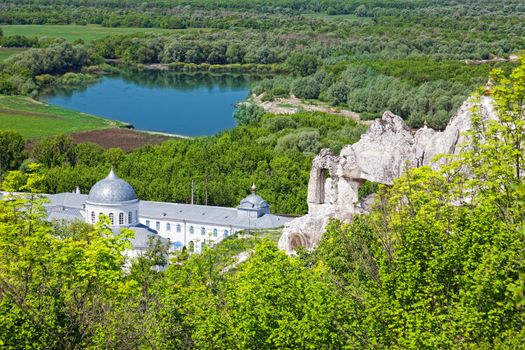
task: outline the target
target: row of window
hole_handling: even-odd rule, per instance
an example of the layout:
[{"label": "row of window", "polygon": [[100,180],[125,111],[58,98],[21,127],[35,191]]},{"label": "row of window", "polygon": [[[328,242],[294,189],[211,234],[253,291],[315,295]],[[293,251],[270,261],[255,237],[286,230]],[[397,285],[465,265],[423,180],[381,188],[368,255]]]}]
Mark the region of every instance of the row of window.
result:
[{"label": "row of window", "polygon": [[[118,221],[119,225],[124,225],[125,223],[125,215],[122,211],[118,215]],[[133,223],[133,215],[132,211],[129,211],[127,216],[128,222],[126,223],[131,224]],[[115,222],[115,217],[114,213],[109,213],[109,218],[112,226]],[[91,214],[91,222],[94,224],[96,221],[96,215],[94,211],[92,211]],[[104,213],[100,212],[98,216],[99,219],[102,214]],[[137,210],[135,213],[135,217],[138,215]]]},{"label": "row of window", "polygon": [[[181,224],[177,224],[176,227],[176,232],[179,233],[183,230]],[[161,223],[160,221],[156,221],[156,225],[155,226],[157,231],[160,231],[161,227]],[[189,228],[189,232],[190,234],[194,234],[195,233],[194,226],[190,224]],[[170,232],[171,230],[171,223],[167,222],[169,223],[166,223],[166,231]],[[214,237],[218,237],[218,229],[216,228],[214,229],[213,230],[213,235]],[[206,231],[205,227],[201,227],[201,235],[206,235]],[[226,228],[224,231],[224,235],[226,238],[229,234],[229,232]],[[151,227],[151,223],[150,220],[146,220],[146,226]]]}]

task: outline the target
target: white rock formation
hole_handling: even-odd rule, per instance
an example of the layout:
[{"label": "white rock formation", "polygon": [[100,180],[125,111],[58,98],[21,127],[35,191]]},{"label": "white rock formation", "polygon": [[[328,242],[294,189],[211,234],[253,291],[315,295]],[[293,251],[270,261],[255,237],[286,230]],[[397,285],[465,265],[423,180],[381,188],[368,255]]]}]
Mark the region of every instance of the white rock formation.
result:
[{"label": "white rock formation", "polygon": [[414,133],[409,129],[401,118],[390,112],[385,112],[382,118],[375,121],[357,143],[346,146],[342,149],[339,156],[335,156],[329,149],[323,149],[313,161],[308,188],[308,214],[290,222],[285,228],[279,242],[279,248],[292,253],[297,246],[302,245],[309,249],[315,248],[325,230],[330,218],[335,218],[348,222],[357,214],[365,212],[358,204],[358,188],[366,180],[391,185],[406,169],[426,165],[437,168],[446,162],[444,158],[434,161],[435,155],[458,153],[463,145],[468,146],[468,141],[463,133],[471,128],[471,117],[474,108],[478,109],[485,119],[495,119],[496,113],[490,97],[483,96],[479,101],[472,99],[466,100],[443,132],[436,131],[425,126]]}]

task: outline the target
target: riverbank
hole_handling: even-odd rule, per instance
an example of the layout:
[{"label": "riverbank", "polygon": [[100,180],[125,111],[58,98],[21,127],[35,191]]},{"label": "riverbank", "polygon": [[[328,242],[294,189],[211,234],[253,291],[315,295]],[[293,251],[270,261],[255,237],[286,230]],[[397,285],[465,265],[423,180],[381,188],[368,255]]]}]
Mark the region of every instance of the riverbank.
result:
[{"label": "riverbank", "polygon": [[140,130],[135,130],[131,124],[84,113],[55,106],[28,97],[0,95],[0,131],[15,131],[21,134],[27,141],[26,147],[30,150],[34,143],[41,139],[65,134],[71,136],[74,142],[93,142],[106,149],[111,148],[120,148],[127,152],[148,145],[158,144],[168,140],[185,139],[190,138],[187,136]]},{"label": "riverbank", "polygon": [[169,71],[187,73],[214,73],[225,74],[229,73],[236,74],[262,74],[266,75],[283,74],[287,74],[288,72],[285,66],[281,64],[253,64],[249,63],[245,64],[213,64],[203,63],[199,64],[180,62],[175,62],[167,64],[163,63],[145,64],[133,64],[125,63],[118,59],[106,59],[105,62],[114,65],[121,65],[130,68],[135,68],[140,70]]},{"label": "riverbank", "polygon": [[37,139],[64,134],[69,134],[89,130],[126,127],[128,124],[76,111],[47,104],[29,97],[19,96],[0,95],[0,130],[13,130],[19,132],[25,139]]}]

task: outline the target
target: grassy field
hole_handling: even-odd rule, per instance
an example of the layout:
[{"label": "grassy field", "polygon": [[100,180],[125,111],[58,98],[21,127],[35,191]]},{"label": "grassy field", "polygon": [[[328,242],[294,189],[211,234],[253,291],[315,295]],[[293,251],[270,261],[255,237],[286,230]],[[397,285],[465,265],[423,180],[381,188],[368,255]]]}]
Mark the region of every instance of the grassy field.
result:
[{"label": "grassy field", "polygon": [[70,41],[81,39],[85,41],[90,41],[103,38],[109,35],[120,35],[141,32],[148,32],[163,33],[176,31],[173,29],[149,28],[109,28],[96,25],[88,25],[84,26],[78,25],[2,25],[1,28],[3,29],[4,35],[22,35],[30,37],[43,36],[54,38],[60,37]]},{"label": "grassy field", "polygon": [[16,54],[25,50],[26,49],[18,48],[0,48],[0,61],[2,61],[12,55]]},{"label": "grassy field", "polygon": [[71,133],[88,130],[92,130],[116,127],[122,125],[121,123],[75,111],[49,105],[36,101],[26,97],[0,95],[0,130],[14,130],[20,133],[27,139],[36,139],[44,137]]}]

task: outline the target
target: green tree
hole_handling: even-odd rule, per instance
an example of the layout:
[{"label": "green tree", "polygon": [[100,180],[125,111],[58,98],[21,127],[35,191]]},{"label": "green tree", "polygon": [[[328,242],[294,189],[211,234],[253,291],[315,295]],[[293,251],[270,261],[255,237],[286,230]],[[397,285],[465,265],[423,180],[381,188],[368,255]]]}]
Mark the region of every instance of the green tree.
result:
[{"label": "green tree", "polygon": [[105,156],[107,163],[108,163],[113,167],[118,167],[123,160],[124,158],[124,153],[122,149],[118,148],[112,148],[105,151]]},{"label": "green tree", "polygon": [[78,165],[95,166],[104,163],[105,159],[104,154],[104,149],[100,146],[94,143],[86,142],[84,143],[74,144],[74,153],[76,158],[74,163]]},{"label": "green tree", "polygon": [[356,16],[361,17],[366,17],[368,15],[368,11],[366,5],[362,4],[358,6],[355,11]]},{"label": "green tree", "polygon": [[[86,224],[78,223],[65,227],[52,226],[44,220],[47,215],[42,205],[42,199],[36,195],[14,196],[0,202],[0,292],[0,344],[10,348],[30,347],[39,348],[58,348],[71,349],[80,347],[85,348],[113,347],[116,339],[121,337],[130,341],[137,338],[131,332],[111,326],[118,317],[129,318],[121,313],[124,305],[132,305],[137,288],[126,282],[123,269],[124,259],[123,252],[129,245],[129,233],[125,230],[115,237],[106,221],[94,228]],[[33,192],[33,187],[40,175],[35,173],[28,176],[25,191]]]},{"label": "green tree", "polygon": [[25,148],[25,141],[19,133],[11,131],[0,131],[0,180],[2,179],[4,171],[19,168],[22,163],[26,157]]},{"label": "green tree", "polygon": [[73,140],[68,136],[62,135],[57,137],[47,138],[38,142],[33,146],[32,155],[34,159],[48,168],[58,166],[75,164],[75,157]]},{"label": "green tree", "polygon": [[285,63],[288,69],[295,75],[304,77],[315,73],[320,63],[317,56],[309,54],[303,53],[292,53]]},{"label": "green tree", "polygon": [[264,111],[263,112],[262,108],[254,104],[248,104],[244,103],[239,105],[234,112],[233,116],[239,125],[246,125],[253,124],[259,122]]},{"label": "green tree", "polygon": [[335,106],[339,105],[344,104],[347,102],[348,98],[348,94],[350,90],[346,83],[341,81],[332,85],[328,90],[328,98],[331,103]]}]

